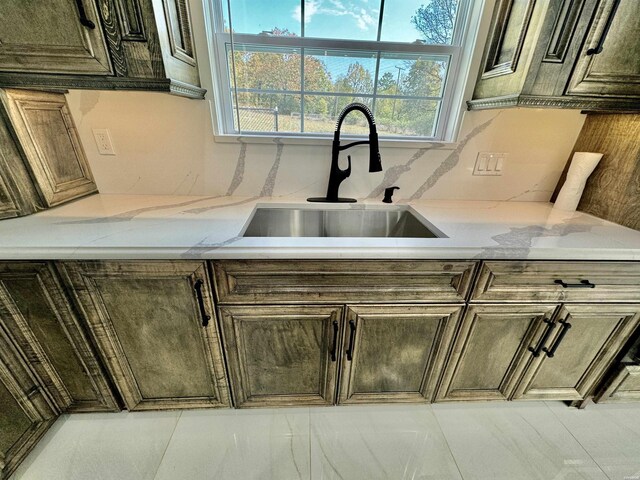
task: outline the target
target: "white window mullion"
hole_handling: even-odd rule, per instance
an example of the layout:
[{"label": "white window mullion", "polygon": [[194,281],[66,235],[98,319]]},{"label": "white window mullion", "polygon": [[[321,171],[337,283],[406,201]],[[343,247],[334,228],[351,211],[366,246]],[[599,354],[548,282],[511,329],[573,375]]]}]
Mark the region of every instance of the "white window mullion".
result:
[{"label": "white window mullion", "polygon": [[[242,26],[242,19],[234,18],[230,0],[207,0],[210,6],[204,9],[213,16],[211,23],[216,31],[211,37],[213,44],[214,86],[216,90],[217,125],[226,133],[268,134],[268,131],[254,133],[253,129],[272,128],[261,123],[263,117],[251,121],[243,114],[246,126],[241,125],[239,96],[252,92],[259,93],[257,102],[249,102],[246,106],[266,105],[261,94],[282,95],[286,104],[277,101],[275,106],[291,106],[294,113],[297,105],[285,96],[299,97],[299,134],[306,134],[306,128],[317,129],[333,112],[306,118],[307,103],[317,96],[332,97],[362,97],[371,101],[372,110],[388,123],[387,138],[417,138],[390,134],[400,127],[405,132],[423,132],[423,138],[443,139],[457,128],[451,126],[450,115],[459,123],[460,78],[466,78],[468,65],[469,36],[467,29],[477,21],[478,9],[471,10],[472,0],[459,0],[451,45],[439,45],[380,41],[385,17],[385,0],[380,0],[376,41],[328,38],[305,38],[305,0],[301,0],[300,36],[277,36],[266,34],[235,33],[233,29],[234,19]],[[245,56],[236,61],[236,53],[241,51],[265,53],[265,58],[294,48],[300,55],[299,67],[300,71],[299,92],[258,88],[239,88],[238,69],[241,61],[244,66]],[[394,63],[407,61],[406,74],[416,72],[412,65],[422,59],[427,61],[424,67],[427,74],[410,89],[414,95],[379,95],[380,76],[389,70]],[[353,64],[364,55],[370,59],[365,67],[369,74],[373,74],[373,90],[366,94],[349,92],[341,93],[334,92],[336,76],[343,74],[348,63],[340,64],[338,58],[343,56]],[[334,63],[326,62],[333,86],[322,92],[306,91],[306,53],[314,55],[313,50],[325,50]],[[447,62],[446,73],[439,96],[421,96],[416,94],[430,93],[438,83],[436,70],[438,61]],[[416,110],[415,105],[429,106],[431,102],[438,102],[438,110],[434,119],[433,136],[428,131],[430,117],[424,109]],[[398,114],[390,117],[391,104],[389,100],[399,100]],[[243,86],[265,86],[253,81],[253,73],[243,70],[251,82]],[[228,19],[229,32],[224,32],[225,8]],[[425,119],[421,127],[415,123],[415,118]],[[297,135],[293,132],[277,132],[278,135]]]}]

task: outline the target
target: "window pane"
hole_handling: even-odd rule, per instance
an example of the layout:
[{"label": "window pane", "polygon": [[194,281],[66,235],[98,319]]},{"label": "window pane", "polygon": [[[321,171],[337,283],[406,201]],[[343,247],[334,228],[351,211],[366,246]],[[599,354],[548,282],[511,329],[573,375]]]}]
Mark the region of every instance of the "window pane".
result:
[{"label": "window pane", "polygon": [[233,99],[234,105],[234,129],[244,131],[267,132],[300,132],[300,95],[248,93],[238,93],[238,111],[240,118],[240,128],[238,128],[235,107],[235,99]]},{"label": "window pane", "polygon": [[[325,133],[331,134],[334,131],[338,115],[344,107],[353,102],[360,102],[372,108],[372,99],[359,97],[343,96],[305,95],[305,111],[304,132]],[[341,133],[364,134],[369,134],[368,124],[362,112],[354,111],[347,116],[341,128]]]},{"label": "window pane", "polygon": [[376,105],[374,114],[379,135],[399,135],[422,136],[430,137],[434,136],[437,117],[441,102],[430,100],[399,99],[379,98],[376,101]]},{"label": "window pane", "polygon": [[[234,44],[234,52],[236,83],[237,88],[242,89],[277,90],[289,90],[300,91],[301,73],[301,57],[299,49],[274,47],[260,47],[238,44]],[[227,54],[229,59],[230,79],[233,75],[233,66],[230,61],[231,53],[230,45],[227,45]]]},{"label": "window pane", "polygon": [[[259,34],[264,32],[275,36],[301,35],[300,0],[279,0],[275,1],[267,0],[228,0],[230,5],[232,18],[232,25],[234,33]],[[222,0],[225,32],[229,29],[228,7],[227,0]]]},{"label": "window pane", "polygon": [[460,0],[432,0],[428,1],[422,0],[386,0],[384,10],[381,34],[381,41],[412,42],[419,40],[429,44],[439,44],[448,45],[452,44],[454,26]]},{"label": "window pane", "polygon": [[376,53],[368,53],[331,50],[317,50],[305,49],[305,90],[320,92],[356,93],[367,94],[373,94],[376,62]]},{"label": "window pane", "polygon": [[380,2],[371,0],[304,0],[305,4],[304,21],[305,37],[334,38],[376,41],[380,9]]},{"label": "window pane", "polygon": [[445,56],[384,54],[380,62],[377,95],[394,95],[436,97],[442,96],[445,82],[449,58]]}]

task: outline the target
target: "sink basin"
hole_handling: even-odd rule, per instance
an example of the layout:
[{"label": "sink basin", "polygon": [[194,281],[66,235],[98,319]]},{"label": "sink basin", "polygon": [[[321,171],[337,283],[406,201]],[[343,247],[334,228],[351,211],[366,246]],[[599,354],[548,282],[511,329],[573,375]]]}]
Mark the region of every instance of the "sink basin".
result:
[{"label": "sink basin", "polygon": [[378,237],[401,238],[440,238],[446,236],[407,206],[389,206],[391,207],[359,208],[320,208],[284,207],[256,207],[242,235],[244,237]]}]

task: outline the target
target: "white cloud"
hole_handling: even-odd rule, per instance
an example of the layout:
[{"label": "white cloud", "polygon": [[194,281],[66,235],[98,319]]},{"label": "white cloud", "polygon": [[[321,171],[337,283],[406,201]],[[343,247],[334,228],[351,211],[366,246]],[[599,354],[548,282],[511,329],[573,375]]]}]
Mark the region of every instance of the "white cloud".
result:
[{"label": "white cloud", "polygon": [[[371,15],[378,15],[378,10],[367,10],[360,5],[367,3],[369,0],[355,0],[343,2],[342,0],[328,0],[329,5],[325,7],[322,0],[305,0],[305,19],[308,24],[314,15],[319,14],[334,16],[351,16],[355,21],[355,25],[362,30],[367,30],[373,26],[377,26],[377,19]],[[297,5],[292,12],[292,17],[297,21],[301,21],[302,13],[300,5]]]},{"label": "white cloud", "polygon": [[[320,8],[320,1],[305,1],[305,20],[308,24],[316,13],[324,13]],[[292,17],[297,21],[301,21],[302,13],[301,6],[297,5],[294,9],[292,13]]]}]

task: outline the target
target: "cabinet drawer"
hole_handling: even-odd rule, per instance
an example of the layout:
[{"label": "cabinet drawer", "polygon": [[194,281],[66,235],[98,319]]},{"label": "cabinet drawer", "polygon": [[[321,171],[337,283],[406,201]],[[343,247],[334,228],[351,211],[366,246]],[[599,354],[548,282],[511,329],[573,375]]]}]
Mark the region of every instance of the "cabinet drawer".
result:
[{"label": "cabinet drawer", "polygon": [[360,302],[461,302],[465,299],[471,283],[475,262],[417,261],[257,261],[213,261],[218,299],[221,304],[253,303]]},{"label": "cabinet drawer", "polygon": [[621,402],[636,402],[640,401],[640,365],[627,364],[629,365],[622,364],[617,373],[606,389],[601,392],[595,399],[596,403]]},{"label": "cabinet drawer", "polygon": [[471,297],[471,301],[488,302],[539,302],[640,302],[640,262],[520,262],[514,261],[498,262],[483,262],[476,285]]}]

